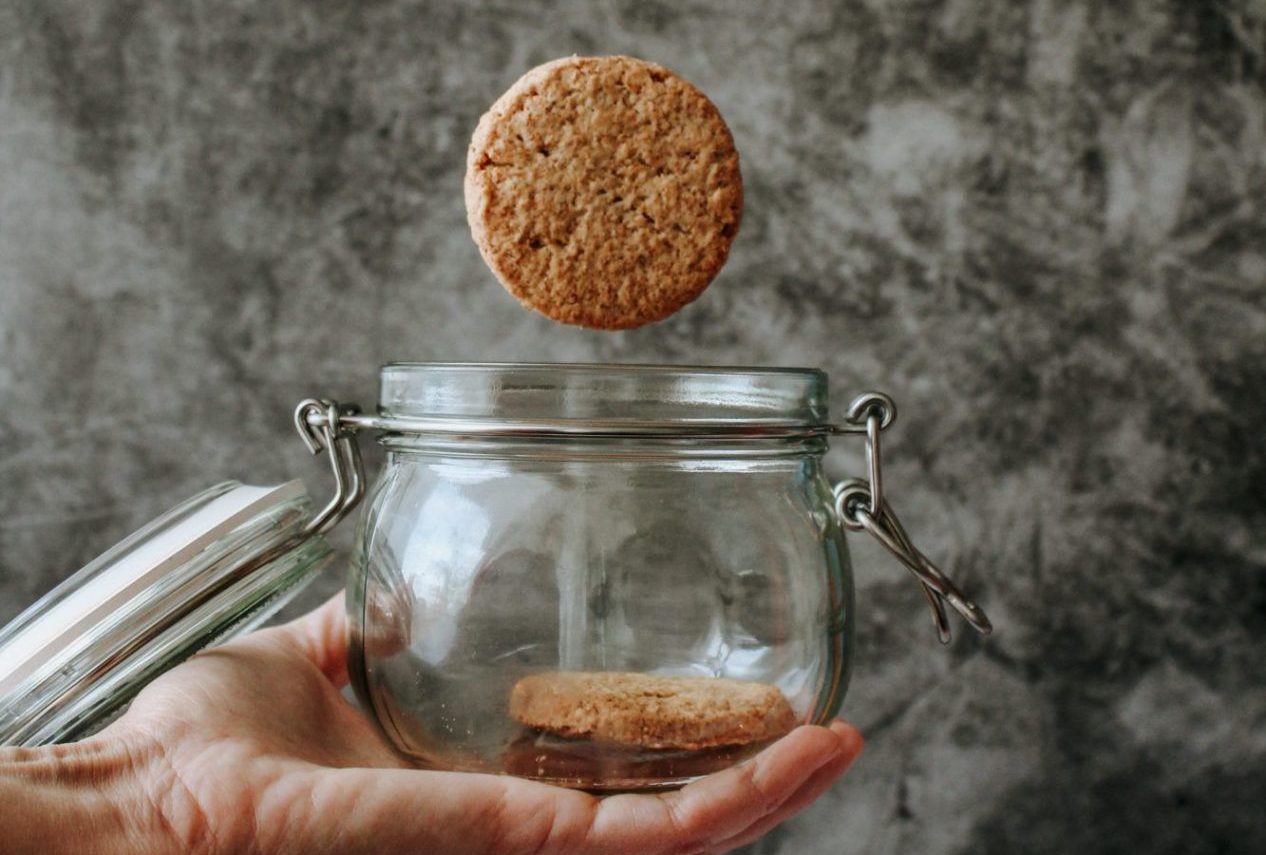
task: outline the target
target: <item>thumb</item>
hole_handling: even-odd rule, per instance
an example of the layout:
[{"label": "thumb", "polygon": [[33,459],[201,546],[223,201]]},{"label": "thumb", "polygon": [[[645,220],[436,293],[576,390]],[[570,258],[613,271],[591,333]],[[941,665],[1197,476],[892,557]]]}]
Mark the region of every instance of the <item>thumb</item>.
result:
[{"label": "thumb", "polygon": [[347,625],[344,594],[340,592],[316,609],[290,622],[266,631],[279,641],[295,649],[320,669],[337,688],[342,688],[348,681],[346,658],[347,654]]}]

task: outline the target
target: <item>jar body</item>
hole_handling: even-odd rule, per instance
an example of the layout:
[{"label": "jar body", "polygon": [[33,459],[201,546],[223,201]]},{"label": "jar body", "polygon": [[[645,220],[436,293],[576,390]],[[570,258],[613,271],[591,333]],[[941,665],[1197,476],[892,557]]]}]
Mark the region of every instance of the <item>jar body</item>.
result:
[{"label": "jar body", "polygon": [[360,700],[398,750],[422,767],[513,774],[597,791],[671,787],[737,762],[761,749],[768,739],[732,739],[716,744],[615,740],[542,730],[512,715],[510,698],[525,677],[565,671],[724,679],[777,688],[799,723],[822,723],[837,714],[847,684],[853,622],[853,588],[847,553],[821,466],[822,440],[785,443],[643,440],[439,442],[397,438],[387,441],[388,459],[364,509],[347,591],[351,637],[349,669]]}]

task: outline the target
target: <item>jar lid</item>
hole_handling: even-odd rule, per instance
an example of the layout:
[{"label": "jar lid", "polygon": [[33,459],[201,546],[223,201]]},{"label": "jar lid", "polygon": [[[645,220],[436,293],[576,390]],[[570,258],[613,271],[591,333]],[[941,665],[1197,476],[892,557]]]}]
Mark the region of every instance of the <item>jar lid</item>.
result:
[{"label": "jar lid", "polygon": [[332,552],[324,538],[311,530],[311,504],[300,480],[274,487],[249,486],[230,481],[214,486],[170,510],[86,565],[0,630],[0,744],[37,745],[79,738],[103,726],[149,681],[202,648],[252,629],[272,615],[308,582]]}]

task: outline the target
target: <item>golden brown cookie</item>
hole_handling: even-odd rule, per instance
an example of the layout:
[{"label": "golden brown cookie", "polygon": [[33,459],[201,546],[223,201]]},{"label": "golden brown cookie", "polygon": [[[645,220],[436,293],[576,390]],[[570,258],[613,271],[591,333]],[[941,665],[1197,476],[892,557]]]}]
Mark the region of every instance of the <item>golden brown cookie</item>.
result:
[{"label": "golden brown cookie", "polygon": [[622,672],[554,672],[529,676],[519,681],[510,693],[509,714],[518,722],[559,736],[589,738],[618,744],[654,748],[696,749],[761,742],[786,734],[796,723],[796,716],[779,688],[759,683],[707,677],[668,677]]},{"label": "golden brown cookie", "polygon": [[536,67],[515,83],[479,121],[468,152],[465,192],[468,220],[483,257],[505,287],[524,304],[562,322],[601,329],[631,328],[664,318],[699,296],[724,264],[741,219],[742,189],[738,155],[729,131],[714,105],[697,89],[664,67],[629,57],[568,57]]}]

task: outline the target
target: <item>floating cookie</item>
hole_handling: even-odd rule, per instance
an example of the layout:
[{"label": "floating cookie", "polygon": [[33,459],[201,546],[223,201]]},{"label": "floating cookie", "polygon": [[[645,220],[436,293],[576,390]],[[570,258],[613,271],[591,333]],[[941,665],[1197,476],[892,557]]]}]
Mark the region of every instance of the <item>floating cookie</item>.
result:
[{"label": "floating cookie", "polygon": [[764,742],[787,733],[797,723],[795,714],[779,689],[765,684],[707,677],[667,677],[617,672],[556,672],[529,676],[519,681],[511,692],[509,711],[511,718],[523,724],[559,736],[593,739],[621,745],[658,749],[696,749]]},{"label": "floating cookie", "polygon": [[480,120],[469,149],[465,187],[468,220],[482,256],[508,291],[524,304],[556,320],[591,328],[618,329],[634,327],[665,318],[700,295],[724,264],[741,219],[742,190],[738,156],[729,131],[714,105],[698,89],[663,67],[629,56],[563,58],[530,70],[504,94]]}]

